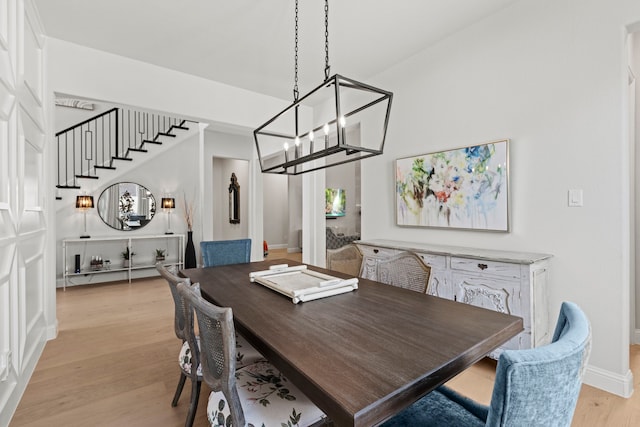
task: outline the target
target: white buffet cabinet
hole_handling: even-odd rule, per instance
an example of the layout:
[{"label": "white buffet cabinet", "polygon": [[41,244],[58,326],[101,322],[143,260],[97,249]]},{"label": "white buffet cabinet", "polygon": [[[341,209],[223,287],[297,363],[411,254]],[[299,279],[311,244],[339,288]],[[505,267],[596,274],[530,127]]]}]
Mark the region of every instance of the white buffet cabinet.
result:
[{"label": "white buffet cabinet", "polygon": [[496,358],[503,349],[524,349],[537,347],[550,341],[549,318],[547,300],[547,288],[550,254],[542,254],[479,249],[376,239],[355,241],[363,254],[362,278],[376,279],[378,261],[405,251],[415,252],[432,268],[428,294],[522,317],[525,330],[489,356]]},{"label": "white buffet cabinet", "polygon": [[[156,275],[155,265],[156,261],[155,253],[157,249],[165,249],[165,256],[164,265],[182,267],[184,262],[184,234],[162,234],[158,235],[132,235],[62,239],[62,271],[63,287],[74,285],[120,280],[128,280]],[[123,262],[121,254],[128,248],[135,254],[127,265]],[[80,255],[80,272],[75,271],[75,255]],[[96,257],[102,259],[102,265],[91,265],[91,260]]]}]

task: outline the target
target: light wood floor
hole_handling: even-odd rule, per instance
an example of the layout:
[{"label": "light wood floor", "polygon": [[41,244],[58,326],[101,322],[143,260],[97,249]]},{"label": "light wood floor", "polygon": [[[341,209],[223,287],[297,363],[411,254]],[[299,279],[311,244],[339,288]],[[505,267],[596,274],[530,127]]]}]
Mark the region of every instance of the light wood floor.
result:
[{"label": "light wood floor", "polygon": [[[161,279],[145,279],[129,283],[116,283],[72,287],[57,293],[58,338],[48,342],[23,398],[11,423],[11,427],[62,426],[68,427],[77,426],[184,426],[190,391],[188,382],[176,409],[170,406],[179,375],[177,356],[180,344],[173,333],[173,304],[168,287]],[[572,426],[637,426],[640,422],[640,391],[630,399],[624,399],[584,385]],[[494,378],[495,362],[487,358],[452,380],[449,385],[479,402],[489,403]],[[203,385],[194,427],[207,427],[206,414],[207,386]],[[640,385],[640,345],[630,348],[636,390]],[[300,254],[286,254],[286,250],[271,250],[269,258],[289,257],[300,261]]]}]

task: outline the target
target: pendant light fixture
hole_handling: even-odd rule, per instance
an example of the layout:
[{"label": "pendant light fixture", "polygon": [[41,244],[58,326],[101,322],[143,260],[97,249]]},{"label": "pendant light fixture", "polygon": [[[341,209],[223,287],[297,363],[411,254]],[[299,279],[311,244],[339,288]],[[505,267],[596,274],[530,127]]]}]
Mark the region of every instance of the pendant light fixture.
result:
[{"label": "pendant light fixture", "polygon": [[298,86],[298,0],[295,0],[295,71],[293,95],[293,103],[254,131],[254,137],[262,172],[279,174],[296,175],[365,158],[382,154],[385,140],[393,94],[389,92],[337,74],[330,77],[328,17],[329,9],[328,0],[325,0],[325,56],[324,81],[305,96],[299,97]]}]

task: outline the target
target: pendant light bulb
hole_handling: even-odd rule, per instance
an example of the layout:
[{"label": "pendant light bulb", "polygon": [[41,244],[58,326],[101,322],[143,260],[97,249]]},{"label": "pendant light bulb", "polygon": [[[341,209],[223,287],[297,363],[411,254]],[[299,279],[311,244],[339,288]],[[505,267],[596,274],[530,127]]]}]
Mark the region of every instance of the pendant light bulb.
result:
[{"label": "pendant light bulb", "polygon": [[310,142],[313,142],[314,138],[314,133],[312,129],[308,134],[308,139],[309,137]]},{"label": "pendant light bulb", "polygon": [[296,135],[294,142],[295,142],[295,145],[297,148],[300,144],[300,138],[297,136]]},{"label": "pendant light bulb", "polygon": [[340,116],[339,121],[340,127],[343,128],[346,126],[346,120],[344,116]]},{"label": "pendant light bulb", "polygon": [[329,123],[325,123],[324,127],[323,125],[323,130],[326,137],[329,134],[330,128],[328,124]]},{"label": "pendant light bulb", "polygon": [[287,151],[289,148],[289,146],[287,142],[286,141],[283,145],[284,151]]}]

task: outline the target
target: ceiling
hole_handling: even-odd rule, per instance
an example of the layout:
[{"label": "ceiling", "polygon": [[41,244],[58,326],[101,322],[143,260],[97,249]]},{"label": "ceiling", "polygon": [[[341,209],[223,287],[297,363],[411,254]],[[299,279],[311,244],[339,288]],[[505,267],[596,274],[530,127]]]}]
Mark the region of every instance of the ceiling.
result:
[{"label": "ceiling", "polygon": [[[294,0],[111,0],[107,1],[67,0],[34,0],[47,35],[53,37],[265,94],[287,99],[293,99],[294,59]],[[513,4],[516,0],[335,0],[329,4],[329,56],[332,74],[337,73],[363,81],[455,32]],[[299,7],[299,86],[301,95],[311,90],[324,79],[324,1],[301,0]]]}]

